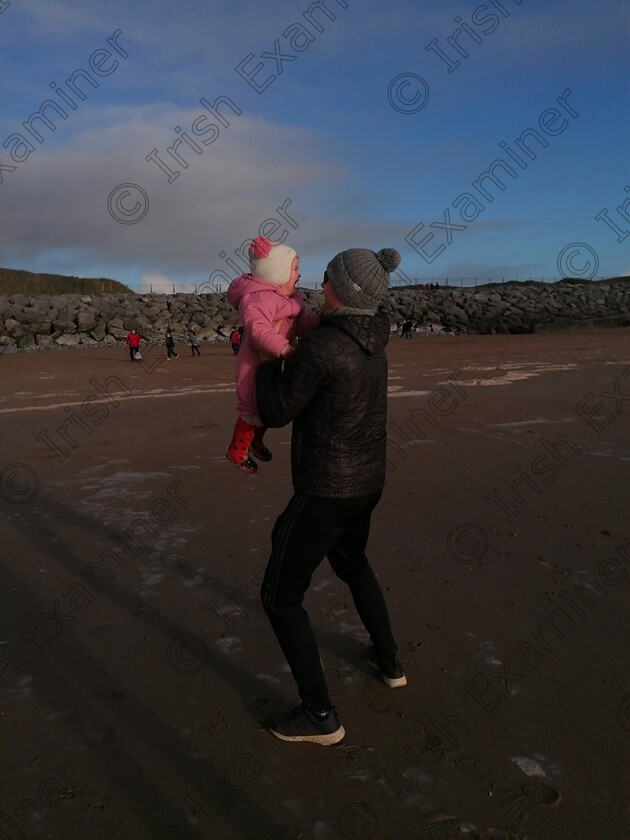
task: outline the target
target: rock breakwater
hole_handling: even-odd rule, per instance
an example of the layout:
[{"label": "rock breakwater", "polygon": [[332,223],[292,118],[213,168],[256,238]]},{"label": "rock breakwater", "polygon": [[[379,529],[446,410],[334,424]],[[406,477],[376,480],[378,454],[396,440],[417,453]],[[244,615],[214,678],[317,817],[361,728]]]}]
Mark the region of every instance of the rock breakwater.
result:
[{"label": "rock breakwater", "polygon": [[[163,295],[48,295],[0,297],[0,352],[34,351],[75,347],[95,347],[120,344],[134,326],[146,341],[163,343],[166,330],[171,328],[178,343],[184,341],[187,330],[192,326],[201,342],[226,342],[232,327],[238,323],[238,316],[221,293],[203,295],[185,294]],[[492,284],[471,288],[444,287],[428,290],[412,287],[398,287],[390,290],[385,304],[393,326],[405,319],[411,319],[416,332],[421,334],[460,333],[479,334],[531,332],[540,325],[568,324],[617,317],[620,323],[630,323],[630,277],[595,282],[521,283]],[[317,311],[322,302],[321,292],[301,288],[308,307]]]}]

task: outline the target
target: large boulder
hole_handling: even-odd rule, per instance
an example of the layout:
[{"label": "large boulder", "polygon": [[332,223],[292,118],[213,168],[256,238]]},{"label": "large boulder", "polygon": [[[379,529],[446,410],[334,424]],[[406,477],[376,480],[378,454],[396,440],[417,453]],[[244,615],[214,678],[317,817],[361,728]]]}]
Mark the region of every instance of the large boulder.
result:
[{"label": "large boulder", "polygon": [[5,354],[17,352],[18,350],[17,344],[15,340],[7,335],[0,335],[0,355]]},{"label": "large boulder", "polygon": [[6,333],[10,338],[16,339],[22,337],[25,333],[24,329],[21,322],[15,318],[11,317],[5,320],[4,325]]},{"label": "large boulder", "polygon": [[81,311],[76,315],[76,325],[79,332],[89,332],[95,328],[97,323],[96,311],[90,308],[89,310]]},{"label": "large boulder", "polygon": [[23,334],[19,337],[16,340],[17,345],[20,350],[27,350],[32,349],[36,347],[36,342],[34,333],[27,330],[24,330]]},{"label": "large boulder", "polygon": [[35,337],[38,348],[44,350],[53,349],[55,345],[55,339],[50,335],[37,334]]},{"label": "large boulder", "polygon": [[67,334],[76,332],[76,325],[74,319],[68,316],[58,315],[52,322],[52,331],[58,336],[62,334]]},{"label": "large boulder", "polygon": [[96,323],[94,327],[90,332],[91,337],[93,338],[98,342],[102,342],[106,335],[106,326],[104,321],[99,318]]},{"label": "large boulder", "polygon": [[118,340],[125,339],[128,333],[129,333],[129,329],[121,325],[114,323],[109,323],[107,326],[107,331],[109,335]]},{"label": "large boulder", "polygon": [[63,347],[68,347],[77,346],[81,341],[81,335],[77,333],[72,334],[64,334],[54,339],[56,344]]},{"label": "large boulder", "polygon": [[30,324],[30,328],[35,334],[42,335],[46,336],[52,333],[52,321],[42,321],[40,322],[35,322]]}]

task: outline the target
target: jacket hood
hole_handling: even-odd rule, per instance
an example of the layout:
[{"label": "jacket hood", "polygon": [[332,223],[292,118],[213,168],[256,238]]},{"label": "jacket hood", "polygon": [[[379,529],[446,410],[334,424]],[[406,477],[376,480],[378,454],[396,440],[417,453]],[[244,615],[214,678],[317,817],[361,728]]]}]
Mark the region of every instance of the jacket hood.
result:
[{"label": "jacket hood", "polygon": [[241,300],[244,295],[261,291],[268,292],[272,291],[284,297],[277,287],[270,283],[257,278],[251,274],[244,274],[232,281],[227,292],[227,299],[231,306],[237,309]]},{"label": "jacket hood", "polygon": [[389,317],[381,309],[374,315],[363,315],[347,313],[342,306],[322,317],[321,323],[328,323],[345,332],[352,337],[355,341],[366,353],[373,355],[383,350],[389,341],[390,333]]}]

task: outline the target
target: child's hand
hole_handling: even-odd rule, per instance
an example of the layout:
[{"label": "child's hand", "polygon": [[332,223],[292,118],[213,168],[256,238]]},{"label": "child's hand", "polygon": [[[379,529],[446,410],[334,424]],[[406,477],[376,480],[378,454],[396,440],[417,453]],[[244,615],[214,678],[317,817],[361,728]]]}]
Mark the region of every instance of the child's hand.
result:
[{"label": "child's hand", "polygon": [[282,350],[280,354],[281,359],[282,358],[286,358],[294,352],[294,348],[291,344],[287,344]]}]

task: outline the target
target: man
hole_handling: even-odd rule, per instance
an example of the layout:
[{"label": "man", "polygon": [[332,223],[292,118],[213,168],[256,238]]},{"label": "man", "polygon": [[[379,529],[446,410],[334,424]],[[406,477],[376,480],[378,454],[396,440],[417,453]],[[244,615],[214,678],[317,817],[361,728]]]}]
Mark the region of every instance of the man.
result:
[{"label": "man", "polygon": [[293,421],[291,455],[294,495],[272,530],[272,549],[261,590],[262,602],[296,681],[302,705],[270,724],[271,732],[284,741],[308,741],[327,745],[339,742],[345,734],[329,696],[313,631],[302,602],[313,573],[326,555],[336,575],[349,585],[357,611],[373,642],[367,653],[368,662],[379,670],[388,687],[398,687],[406,684],[383,595],[365,554],[372,512],[380,499],[385,477],[387,390],[387,361],[384,350],[389,338],[389,322],[385,313],[377,310],[388,289],[389,273],[399,265],[400,255],[393,249],[383,249],[377,253],[363,249],[352,249],[340,253],[328,264],[323,281],[324,302],[318,328],[303,338],[281,372],[277,362],[260,365],[257,378],[257,400],[260,417],[266,426],[281,427]]},{"label": "man", "polygon": [[187,337],[190,343],[191,347],[191,356],[200,356],[199,346],[199,340],[197,336],[195,331],[189,326],[187,333]]},{"label": "man", "polygon": [[173,357],[178,359],[178,354],[175,350],[175,342],[174,337],[171,330],[167,330],[166,335],[166,340],[167,360],[171,360]]}]

